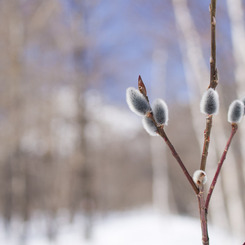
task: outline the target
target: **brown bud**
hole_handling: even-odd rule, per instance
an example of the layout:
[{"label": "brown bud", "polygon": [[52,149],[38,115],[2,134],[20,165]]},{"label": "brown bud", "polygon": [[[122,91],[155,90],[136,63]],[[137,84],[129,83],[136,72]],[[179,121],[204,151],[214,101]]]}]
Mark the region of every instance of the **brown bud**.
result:
[{"label": "brown bud", "polygon": [[141,93],[147,98],[147,91],[145,86],[140,75],[139,74],[138,81],[138,88]]}]

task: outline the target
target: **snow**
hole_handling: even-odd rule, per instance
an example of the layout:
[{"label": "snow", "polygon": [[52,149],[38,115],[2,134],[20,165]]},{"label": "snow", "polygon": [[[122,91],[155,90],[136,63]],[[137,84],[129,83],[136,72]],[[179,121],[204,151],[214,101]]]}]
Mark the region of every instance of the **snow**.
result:
[{"label": "snow", "polygon": [[[56,241],[50,242],[44,235],[39,228],[32,229],[26,241],[25,245],[69,245],[67,244],[76,245],[151,245],[161,245],[168,244],[173,245],[178,244],[187,245],[194,244],[196,245],[201,244],[201,233],[199,220],[187,217],[165,215],[149,210],[140,210],[142,211],[127,212],[110,215],[105,218],[97,218],[94,223],[94,227],[92,239],[88,241],[85,240],[82,235],[82,227],[81,223],[82,219],[78,218],[72,225],[62,221],[59,225],[59,232]],[[209,229],[210,244],[217,245],[243,244],[244,240],[232,237],[227,231],[223,231],[217,228],[211,226]],[[0,237],[0,244],[9,245],[23,244],[19,242],[20,235],[16,230],[8,237],[3,232],[3,230],[1,226]]]}]

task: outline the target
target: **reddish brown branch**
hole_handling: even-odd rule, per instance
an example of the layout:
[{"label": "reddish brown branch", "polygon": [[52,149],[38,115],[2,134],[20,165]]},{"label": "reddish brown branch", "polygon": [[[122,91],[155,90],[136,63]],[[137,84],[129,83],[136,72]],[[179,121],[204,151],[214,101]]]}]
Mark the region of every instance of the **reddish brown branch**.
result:
[{"label": "reddish brown branch", "polygon": [[218,78],[216,64],[216,0],[211,0],[210,9],[210,13],[211,31],[211,48],[210,67],[210,83],[209,88],[211,88],[215,89],[218,83]]},{"label": "reddish brown branch", "polygon": [[199,205],[200,219],[201,223],[202,237],[202,241],[203,245],[208,245],[209,243],[208,231],[207,224],[207,213],[205,208],[205,204],[204,191],[203,185],[201,185],[199,190],[199,194],[197,196]]},{"label": "reddish brown branch", "polygon": [[207,211],[208,211],[209,203],[214,189],[218,178],[222,167],[225,159],[233,137],[235,134],[238,128],[237,124],[233,123],[235,124],[232,124],[232,129],[231,134],[228,140],[225,148],[219,163],[218,162],[218,167],[217,169],[214,177],[210,187],[208,193],[205,206],[206,210]]},{"label": "reddish brown branch", "polygon": [[211,130],[212,126],[212,115],[208,115],[210,116],[207,116],[206,121],[206,128],[204,132],[204,142],[202,155],[200,169],[204,171],[205,171],[207,158],[208,154],[209,145],[210,139]]},{"label": "reddish brown branch", "polygon": [[164,127],[158,127],[158,130],[159,134],[165,141],[171,151],[173,156],[177,161],[182,170],[192,187],[196,194],[200,193],[199,192],[199,190],[193,180],[185,166],[175,149],[174,147],[168,138],[163,128]]},{"label": "reddish brown branch", "polygon": [[[218,84],[218,77],[216,63],[216,0],[211,0],[210,9],[210,14],[211,34],[211,47],[210,68],[210,81],[209,88],[211,88],[215,89]],[[206,128],[204,134],[204,140],[203,151],[202,155],[200,169],[204,171],[205,171],[207,158],[211,132],[212,124],[212,115],[211,115],[207,117],[206,122]]]},{"label": "reddish brown branch", "polygon": [[168,138],[164,130],[163,126],[158,126],[153,116],[153,114],[152,112],[148,114],[147,117],[151,118],[154,123],[156,126],[159,134],[165,141],[172,153],[172,154],[177,161],[179,165],[183,171],[183,172],[191,185],[196,194],[200,193],[199,192],[199,190],[193,180],[185,166],[180,157],[176,151],[174,147]]}]

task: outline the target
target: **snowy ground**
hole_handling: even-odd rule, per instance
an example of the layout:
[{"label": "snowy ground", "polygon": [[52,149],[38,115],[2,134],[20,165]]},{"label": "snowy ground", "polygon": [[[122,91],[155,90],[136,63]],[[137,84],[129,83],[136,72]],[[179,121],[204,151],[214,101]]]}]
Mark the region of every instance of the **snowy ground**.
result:
[{"label": "snowy ground", "polygon": [[[201,245],[201,235],[199,221],[191,218],[175,216],[165,216],[155,212],[147,210],[142,210],[142,211],[122,213],[110,215],[106,218],[102,218],[95,220],[93,238],[91,241],[85,241],[82,236],[82,232],[81,220],[77,219],[74,225],[69,225],[65,222],[59,221],[59,231],[58,236],[55,242],[49,242],[42,232],[42,229],[33,226],[28,238],[24,244],[19,241],[21,228],[20,223],[13,224],[15,231],[7,235],[3,233],[3,227],[1,227],[0,236],[0,245],[23,245],[21,244],[30,245],[110,245],[173,245],[178,244],[187,245]],[[210,242],[211,245],[242,245],[245,240],[231,237],[228,232],[225,232],[211,226],[209,230]]]}]

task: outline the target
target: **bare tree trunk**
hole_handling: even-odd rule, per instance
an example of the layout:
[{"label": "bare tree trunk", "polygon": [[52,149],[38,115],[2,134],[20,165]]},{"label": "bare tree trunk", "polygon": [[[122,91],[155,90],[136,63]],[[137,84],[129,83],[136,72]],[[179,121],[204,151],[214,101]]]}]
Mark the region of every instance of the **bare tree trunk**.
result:
[{"label": "bare tree trunk", "polygon": [[[8,111],[9,115],[9,123],[11,126],[11,131],[9,137],[9,145],[11,149],[9,159],[10,160],[5,163],[10,165],[6,167],[7,178],[11,178],[6,182],[9,182],[10,186],[6,188],[9,190],[6,192],[8,196],[5,201],[6,212],[7,221],[9,222],[11,218],[12,209],[14,204],[13,198],[15,193],[15,186],[12,184],[15,180],[14,168],[15,169],[20,165],[21,157],[21,149],[20,144],[23,133],[23,126],[22,119],[23,121],[24,101],[24,97],[22,93],[22,88],[23,68],[21,62],[21,57],[23,49],[24,38],[23,37],[23,29],[21,16],[18,9],[18,4],[15,0],[10,0],[6,5],[6,10],[11,16],[6,20],[6,24],[8,27],[7,37],[8,41],[7,51],[8,57],[5,58],[9,60],[9,69],[7,73],[8,78],[9,98]],[[24,175],[23,180],[24,182]]]},{"label": "bare tree trunk", "polygon": [[9,229],[9,226],[12,218],[13,208],[13,192],[12,181],[13,177],[12,164],[12,159],[10,158],[9,160],[5,160],[3,168],[3,175],[2,175],[4,186],[2,187],[3,189],[3,213],[4,223],[6,231],[10,230]]},{"label": "bare tree trunk", "polygon": [[84,90],[78,89],[79,93],[77,95],[78,102],[80,106],[78,106],[78,120],[80,132],[78,147],[78,150],[80,150],[80,154],[77,154],[81,156],[79,164],[80,166],[78,169],[80,173],[81,189],[80,188],[81,193],[81,197],[82,205],[85,217],[85,223],[84,234],[86,239],[90,239],[92,235],[92,221],[93,211],[92,176],[92,169],[89,162],[88,157],[88,151],[87,140],[85,132],[87,124],[86,109],[86,103],[84,97]]},{"label": "bare tree trunk", "polygon": [[[79,126],[79,133],[77,147],[77,157],[75,165],[76,165],[75,170],[78,173],[74,173],[77,179],[77,184],[74,180],[75,188],[79,193],[75,194],[73,201],[74,207],[81,205],[85,217],[84,230],[84,234],[85,238],[90,239],[92,235],[92,223],[94,207],[94,197],[92,189],[93,176],[91,164],[89,161],[88,150],[88,144],[86,134],[86,128],[88,121],[86,110],[86,104],[85,95],[86,89],[88,82],[89,77],[87,63],[88,44],[83,37],[87,36],[87,23],[86,16],[88,15],[86,6],[85,1],[80,2],[74,1],[79,7],[81,11],[75,16],[71,26],[73,46],[73,57],[76,75],[74,88],[75,90],[76,101],[78,110],[77,115],[77,122]],[[80,28],[80,20],[83,19],[83,23],[84,25],[82,31]],[[80,205],[76,203],[80,201]]]}]

